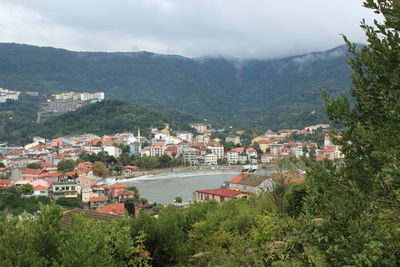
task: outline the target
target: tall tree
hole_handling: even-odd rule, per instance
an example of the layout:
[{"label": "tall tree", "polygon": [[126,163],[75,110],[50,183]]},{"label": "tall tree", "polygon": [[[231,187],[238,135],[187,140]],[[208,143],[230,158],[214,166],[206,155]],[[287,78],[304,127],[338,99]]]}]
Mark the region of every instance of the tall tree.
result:
[{"label": "tall tree", "polygon": [[400,143],[398,138],[400,131],[400,2],[389,0],[366,0],[364,6],[383,16],[383,22],[374,21],[373,27],[362,21],[361,26],[367,36],[368,46],[359,46],[344,38],[352,55],[347,60],[353,70],[352,83],[350,90],[353,102],[344,96],[331,98],[324,92],[327,114],[331,122],[342,125],[343,131],[334,130],[332,135],[333,143],[340,145],[345,158],[339,167],[327,161],[322,164],[313,164],[308,172],[308,194],[305,205],[307,215],[320,222],[308,229],[310,241],[321,253],[329,265],[373,265],[390,266],[399,265],[400,249],[396,229],[400,228],[398,218],[400,214],[399,182],[400,166]]}]

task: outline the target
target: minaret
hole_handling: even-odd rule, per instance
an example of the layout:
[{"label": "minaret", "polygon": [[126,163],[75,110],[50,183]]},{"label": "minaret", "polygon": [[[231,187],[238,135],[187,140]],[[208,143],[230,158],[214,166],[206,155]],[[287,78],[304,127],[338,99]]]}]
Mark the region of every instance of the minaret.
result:
[{"label": "minaret", "polygon": [[138,142],[139,146],[138,147],[138,152],[140,156],[141,153],[141,147],[140,132],[140,127],[138,127]]}]

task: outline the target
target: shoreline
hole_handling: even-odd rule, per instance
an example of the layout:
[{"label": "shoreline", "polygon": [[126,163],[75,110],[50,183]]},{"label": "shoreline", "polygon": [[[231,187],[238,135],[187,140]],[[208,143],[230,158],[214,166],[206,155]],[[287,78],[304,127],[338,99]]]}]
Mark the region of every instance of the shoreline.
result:
[{"label": "shoreline", "polygon": [[144,176],[159,175],[165,174],[182,173],[199,172],[199,171],[203,172],[214,171],[239,171],[239,173],[242,169],[242,166],[200,166],[198,167],[178,167],[159,169],[150,170],[144,171],[140,171],[127,175],[122,176],[114,177],[117,181],[120,180],[130,179],[134,180],[135,178],[139,178]]}]

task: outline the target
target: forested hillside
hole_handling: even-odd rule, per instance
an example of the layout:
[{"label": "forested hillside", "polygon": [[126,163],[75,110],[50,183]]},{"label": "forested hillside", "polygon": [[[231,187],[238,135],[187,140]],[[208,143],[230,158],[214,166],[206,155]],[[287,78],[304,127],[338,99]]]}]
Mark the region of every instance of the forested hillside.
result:
[{"label": "forested hillside", "polygon": [[344,59],[347,50],[342,46],[328,51],[274,60],[245,60],[218,58],[198,58],[194,59],[177,56],[153,54],[148,52],[124,53],[73,52],[61,49],[4,43],[0,47],[0,87],[18,90],[31,90],[49,94],[66,91],[105,91],[107,97],[128,100],[144,100],[171,105],[180,110],[194,114],[214,122],[237,125],[242,127],[257,126],[270,128],[299,127],[325,120],[321,106],[321,88],[326,86],[334,93],[345,91],[350,83],[350,71]]},{"label": "forested hillside", "polygon": [[[30,142],[33,136],[42,136],[46,138],[51,138],[66,135],[71,135],[89,133],[101,135],[129,131],[136,131],[139,126],[145,134],[151,127],[162,127],[164,123],[169,123],[173,129],[187,129],[189,123],[197,120],[194,116],[172,109],[166,106],[160,106],[157,111],[145,106],[136,104],[132,104],[117,100],[105,100],[101,102],[87,105],[76,110],[77,111],[68,112],[59,116],[51,118],[39,124],[35,122],[34,111],[32,116],[27,115],[35,109],[35,104],[26,105],[32,102],[23,102],[19,104],[26,106],[26,112],[21,112],[22,108],[10,107],[16,104],[8,102],[5,106],[0,106],[0,117],[2,124],[2,129],[0,132],[0,141],[6,141],[12,143],[19,143]],[[23,97],[23,100],[27,98]]]}]

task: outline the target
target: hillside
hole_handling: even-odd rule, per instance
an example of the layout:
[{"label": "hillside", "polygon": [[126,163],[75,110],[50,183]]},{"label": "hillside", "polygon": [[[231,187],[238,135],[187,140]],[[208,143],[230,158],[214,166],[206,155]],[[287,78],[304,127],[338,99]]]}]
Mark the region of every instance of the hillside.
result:
[{"label": "hillside", "polygon": [[237,125],[243,127],[256,126],[273,128],[302,126],[324,120],[320,106],[321,102],[320,89],[326,86],[334,93],[345,91],[350,83],[350,71],[344,59],[346,51],[344,46],[323,52],[272,60],[243,60],[219,58],[198,58],[194,59],[177,56],[153,54],[148,52],[126,53],[76,52],[53,48],[3,43],[0,47],[0,75],[1,87],[19,90],[33,90],[48,94],[65,91],[105,91],[107,97],[135,101],[152,101],[173,106],[177,109],[194,114],[214,122]]},{"label": "hillside", "polygon": [[0,142],[20,143],[29,142],[33,136],[41,136],[47,138],[51,138],[66,135],[72,135],[90,133],[101,135],[129,131],[136,131],[139,126],[144,134],[148,131],[150,127],[162,127],[164,123],[169,123],[173,129],[186,129],[189,123],[197,119],[193,116],[166,107],[162,107],[162,112],[152,110],[152,109],[141,105],[128,103],[117,100],[105,100],[98,103],[90,104],[80,108],[75,111],[65,113],[59,116],[51,118],[39,124],[35,123],[31,118],[25,118],[21,113],[10,111],[3,111],[0,104],[0,117],[2,124],[2,128],[0,132]]}]

